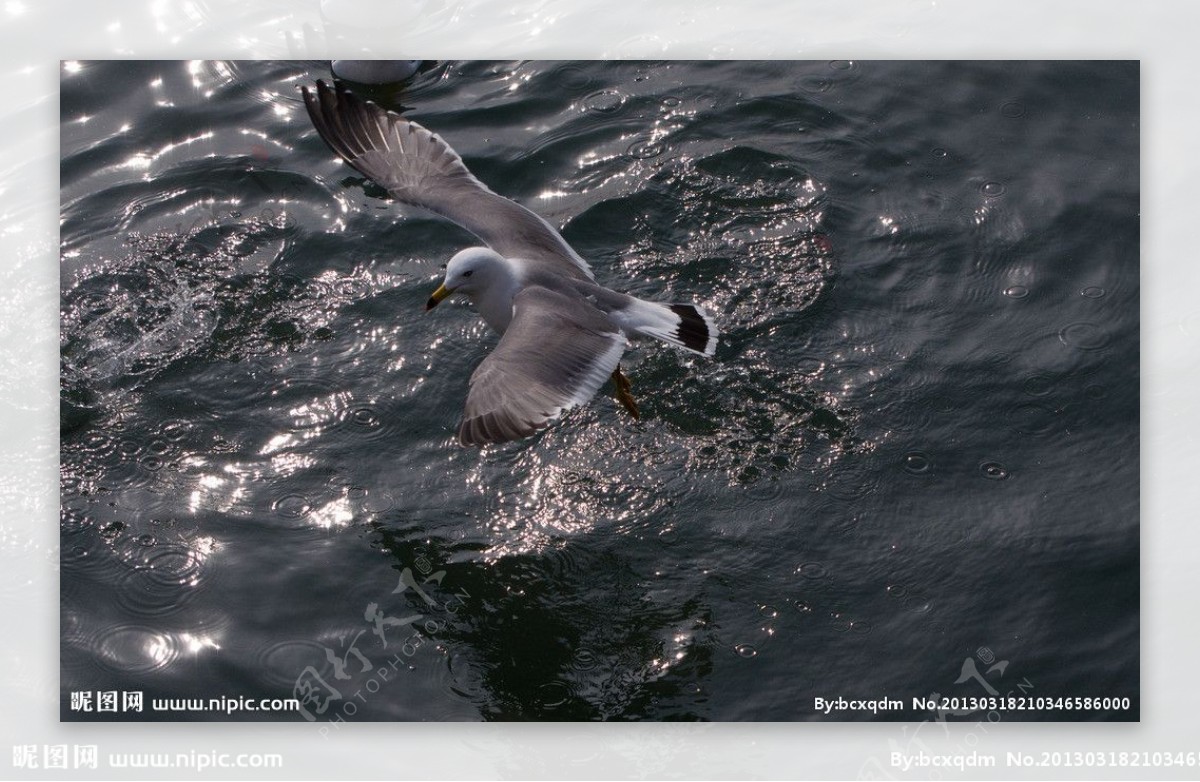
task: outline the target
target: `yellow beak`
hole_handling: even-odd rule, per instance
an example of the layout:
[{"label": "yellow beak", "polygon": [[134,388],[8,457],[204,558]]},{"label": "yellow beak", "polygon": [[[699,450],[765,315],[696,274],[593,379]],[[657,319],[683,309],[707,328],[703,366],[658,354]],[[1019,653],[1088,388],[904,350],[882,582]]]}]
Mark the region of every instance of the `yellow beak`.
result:
[{"label": "yellow beak", "polygon": [[429,311],[444,299],[451,295],[452,291],[447,289],[444,284],[438,287],[433,293],[429,299],[426,306],[426,311]]}]

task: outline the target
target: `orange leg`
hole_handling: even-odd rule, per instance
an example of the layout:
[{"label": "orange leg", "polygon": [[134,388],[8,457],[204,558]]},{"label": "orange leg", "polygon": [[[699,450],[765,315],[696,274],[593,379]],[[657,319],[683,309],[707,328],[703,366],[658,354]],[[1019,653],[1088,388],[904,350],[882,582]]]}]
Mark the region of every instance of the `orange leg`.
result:
[{"label": "orange leg", "polygon": [[640,418],[638,407],[631,393],[631,385],[629,380],[621,371],[619,366],[612,372],[612,378],[616,387],[616,397],[635,420],[639,420]]}]

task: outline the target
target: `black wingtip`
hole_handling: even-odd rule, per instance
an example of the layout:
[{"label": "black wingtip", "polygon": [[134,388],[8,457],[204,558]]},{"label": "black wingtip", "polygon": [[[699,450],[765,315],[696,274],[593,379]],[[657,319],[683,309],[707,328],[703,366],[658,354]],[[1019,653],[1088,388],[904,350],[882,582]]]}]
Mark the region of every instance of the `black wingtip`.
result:
[{"label": "black wingtip", "polygon": [[353,96],[349,93],[335,80],[333,89],[323,80],[317,79],[314,92],[306,87],[302,87],[306,107],[313,125],[320,136],[333,151],[352,165],[355,158],[364,151],[362,143],[350,125],[348,116],[354,107]]}]

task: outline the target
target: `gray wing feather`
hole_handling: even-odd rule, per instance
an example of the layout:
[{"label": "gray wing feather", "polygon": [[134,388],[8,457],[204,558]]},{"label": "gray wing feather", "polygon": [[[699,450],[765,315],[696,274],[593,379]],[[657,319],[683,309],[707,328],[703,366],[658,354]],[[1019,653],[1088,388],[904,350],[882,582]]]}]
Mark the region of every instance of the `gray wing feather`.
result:
[{"label": "gray wing feather", "polygon": [[502,255],[549,263],[561,273],[581,279],[594,279],[589,267],[545,220],[522,206],[491,191],[470,173],[456,152],[440,138],[418,124],[361,99],[338,83],[334,89],[318,80],[315,92],[301,88],[314,127],[329,146],[350,165],[388,190],[398,200],[430,210],[464,227]]},{"label": "gray wing feather", "polygon": [[494,351],[481,363],[472,375],[462,423],[457,434],[465,446],[521,439],[543,428],[564,411],[591,398],[617,366],[627,343],[624,335],[604,314],[590,307],[586,301],[538,286],[529,286],[515,296],[513,319]]}]

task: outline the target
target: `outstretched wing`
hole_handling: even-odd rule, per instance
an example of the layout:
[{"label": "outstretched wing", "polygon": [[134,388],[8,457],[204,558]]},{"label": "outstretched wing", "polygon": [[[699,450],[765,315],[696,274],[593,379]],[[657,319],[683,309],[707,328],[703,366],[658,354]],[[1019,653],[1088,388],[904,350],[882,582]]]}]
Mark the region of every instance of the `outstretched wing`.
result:
[{"label": "outstretched wing", "polygon": [[545,220],[524,207],[491,191],[470,173],[457,153],[439,137],[416,123],[354,95],[339,83],[333,88],[317,80],[315,93],[303,86],[303,96],[314,126],[330,147],[353,167],[388,190],[395,199],[438,213],[469,230],[501,255],[545,262],[553,265],[561,273],[584,279],[594,278],[588,266]]},{"label": "outstretched wing", "polygon": [[568,409],[591,398],[617,366],[626,345],[626,337],[603,313],[589,306],[588,302],[537,286],[529,286],[515,296],[513,319],[497,346],[472,374],[463,420],[457,433],[463,445],[478,445],[519,439],[542,429]]}]

